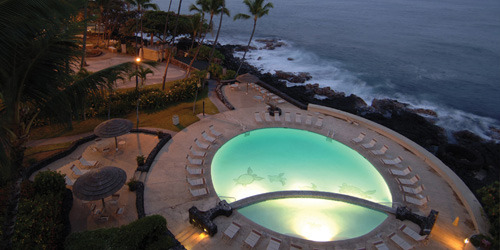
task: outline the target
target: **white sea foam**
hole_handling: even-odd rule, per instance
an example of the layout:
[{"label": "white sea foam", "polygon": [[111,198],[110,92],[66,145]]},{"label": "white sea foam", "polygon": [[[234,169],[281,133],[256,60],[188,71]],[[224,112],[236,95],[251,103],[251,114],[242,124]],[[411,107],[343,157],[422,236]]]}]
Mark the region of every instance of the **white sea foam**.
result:
[{"label": "white sea foam", "polygon": [[[401,102],[408,103],[414,108],[420,108],[434,110],[438,115],[437,125],[442,127],[451,132],[467,129],[485,139],[491,139],[492,133],[490,129],[491,126],[500,127],[500,124],[495,119],[478,116],[473,114],[451,108],[441,106],[426,100],[423,100],[417,97],[398,93],[396,86],[390,82],[374,83],[366,83],[354,74],[344,69],[341,63],[336,61],[324,59],[313,53],[294,46],[294,44],[287,41],[281,40],[285,45],[278,47],[273,50],[264,49],[266,43],[258,42],[256,38],[250,45],[258,49],[248,51],[245,60],[250,64],[258,68],[264,73],[268,72],[274,73],[278,70],[297,73],[300,72],[309,72],[313,78],[305,83],[318,83],[320,87],[329,87],[336,91],[344,92],[347,95],[354,94],[362,98],[370,105],[373,99],[389,98],[398,100]],[[233,39],[224,39],[220,44],[233,44],[246,45],[246,43],[233,37]],[[391,92],[386,91],[378,93],[377,88],[382,86],[385,89],[391,89],[395,90]],[[243,52],[235,52],[235,57],[243,57]],[[290,87],[295,84],[289,84]]]}]

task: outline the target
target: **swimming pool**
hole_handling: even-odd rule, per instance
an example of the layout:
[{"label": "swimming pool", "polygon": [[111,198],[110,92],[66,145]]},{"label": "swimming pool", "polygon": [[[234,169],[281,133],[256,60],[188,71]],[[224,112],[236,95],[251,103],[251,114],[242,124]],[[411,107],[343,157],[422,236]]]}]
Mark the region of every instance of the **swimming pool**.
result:
[{"label": "swimming pool", "polygon": [[[221,199],[230,202],[258,194],[283,190],[313,190],[346,194],[390,206],[392,199],[390,191],[384,179],[368,160],[351,148],[337,141],[309,131],[286,128],[266,128],[243,133],[225,143],[214,156],[211,168],[212,181],[216,192]],[[283,234],[315,241],[330,241],[354,238],[366,234],[382,223],[388,216],[384,213],[346,203],[328,200],[295,198],[261,202],[238,210],[242,214],[253,221],[269,229]]]}]

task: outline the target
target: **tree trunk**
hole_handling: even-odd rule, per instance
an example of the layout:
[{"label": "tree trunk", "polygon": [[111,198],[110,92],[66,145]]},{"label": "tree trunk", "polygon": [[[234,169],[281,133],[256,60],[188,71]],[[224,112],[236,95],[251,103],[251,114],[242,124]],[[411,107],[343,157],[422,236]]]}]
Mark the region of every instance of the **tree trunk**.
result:
[{"label": "tree trunk", "polygon": [[[206,35],[202,36],[203,30],[203,25],[204,15],[202,15],[199,26],[199,39],[197,48],[195,53],[189,65],[186,75],[185,79],[189,78],[192,70],[192,66],[198,55]],[[194,44],[194,39],[196,38],[193,38],[193,42]],[[193,46],[194,45],[190,46],[193,47]]]},{"label": "tree trunk", "polygon": [[[208,61],[207,70],[208,71],[212,61],[215,49],[215,47],[217,44],[218,38],[220,33],[224,11],[221,11],[221,15],[218,29],[214,43],[211,51],[210,56]],[[206,82],[206,78],[204,78],[202,87],[203,89]],[[224,6],[223,7],[224,9]]]},{"label": "tree trunk", "polygon": [[84,2],[84,28],[85,26],[83,37],[83,42],[82,57],[80,67],[81,70],[86,64],[85,58],[86,56],[86,49],[87,31],[87,10],[88,0]]},{"label": "tree trunk", "polygon": [[173,53],[173,46],[177,31],[180,12],[181,8],[182,0],[180,0],[179,3],[177,15],[176,20],[175,29],[174,27],[174,32],[172,40],[172,46],[170,46],[170,52],[167,61],[165,70],[162,81],[162,90],[166,89],[165,88],[166,78],[170,61],[171,58]]},{"label": "tree trunk", "polygon": [[236,76],[238,76],[238,74],[241,68],[243,63],[244,63],[244,61],[246,54],[248,51],[250,47],[251,42],[253,38],[256,27],[256,25],[257,19],[254,19],[254,25],[252,33],[250,38],[248,44],[241,61],[240,64],[240,65],[236,73]]}]

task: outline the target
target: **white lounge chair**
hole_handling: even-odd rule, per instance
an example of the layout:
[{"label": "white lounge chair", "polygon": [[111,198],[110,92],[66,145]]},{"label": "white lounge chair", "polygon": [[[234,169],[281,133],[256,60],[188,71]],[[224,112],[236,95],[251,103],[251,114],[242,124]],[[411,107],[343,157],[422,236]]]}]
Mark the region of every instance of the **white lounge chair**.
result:
[{"label": "white lounge chair", "polygon": [[281,119],[280,116],[279,111],[274,111],[274,116],[276,124],[277,123],[281,123]]},{"label": "white lounge chair", "polygon": [[210,124],[209,129],[212,135],[216,136],[214,137],[218,137],[222,136],[222,133],[216,130],[215,130],[213,125],[211,125]]},{"label": "white lounge chair", "polygon": [[372,150],[369,152],[373,155],[377,156],[384,155],[387,150],[388,150],[388,146],[387,145],[383,145],[380,149],[376,150]]},{"label": "white lounge chair", "polygon": [[387,246],[383,241],[377,241],[379,242],[374,242],[373,245],[377,250],[390,250]]},{"label": "white lounge chair", "polygon": [[305,120],[305,125],[310,126],[312,125],[312,116],[311,114],[307,114],[306,121]]},{"label": "white lounge chair", "polygon": [[299,245],[290,244],[290,250],[302,250],[302,247],[298,246]]},{"label": "white lounge chair", "polygon": [[395,169],[389,169],[389,171],[391,175],[400,176],[405,176],[409,174],[411,171],[412,173],[412,169],[409,165],[407,168],[403,170]]},{"label": "white lounge chair", "polygon": [[302,117],[301,113],[296,113],[295,116],[295,123],[298,124],[302,124],[302,120],[301,117]]},{"label": "white lounge chair", "polygon": [[234,222],[232,222],[226,229],[223,234],[224,234],[223,237],[228,238],[226,239],[231,240],[239,231],[241,227],[240,225]]},{"label": "white lounge chair", "polygon": [[207,150],[205,149],[209,149],[210,145],[199,141],[196,137],[194,140],[194,141],[198,147]]},{"label": "white lounge chair", "polygon": [[82,156],[81,156],[77,159],[79,160],[81,165],[84,167],[93,168],[98,166],[99,162],[100,161],[88,161]]},{"label": "white lounge chair", "polygon": [[324,118],[322,117],[318,117],[318,118],[314,126],[317,128],[321,128],[322,127]]},{"label": "white lounge chair", "polygon": [[65,182],[66,185],[69,186],[73,186],[74,182],[74,180],[67,176],[64,176]]},{"label": "white lounge chair", "polygon": [[420,179],[418,175],[416,175],[408,179],[400,178],[396,178],[396,181],[401,185],[413,185],[419,181]]},{"label": "white lounge chair", "polygon": [[194,189],[194,190],[190,188],[189,190],[193,197],[196,197],[205,195],[209,193],[207,188],[205,186],[204,188],[196,189]]},{"label": "white lounge chair", "polygon": [[210,136],[204,131],[201,133],[203,138],[207,141],[213,143],[215,142],[216,138]]},{"label": "white lounge chair", "polygon": [[361,132],[358,136],[358,137],[352,139],[351,141],[355,143],[359,143],[359,142],[363,141],[366,135],[365,133]]},{"label": "white lounge chair", "polygon": [[124,212],[125,207],[119,207],[115,212],[116,215],[122,215]]},{"label": "white lounge chair", "polygon": [[383,164],[390,165],[396,165],[402,162],[403,160],[404,159],[400,156],[397,157],[393,159],[381,159],[381,161]]},{"label": "white lounge chair", "polygon": [[190,164],[195,165],[203,165],[204,160],[202,159],[195,159],[190,157],[190,155],[187,155],[186,159],[188,160]]},{"label": "white lounge chair", "polygon": [[187,171],[190,175],[202,175],[204,173],[204,169],[202,168],[196,168],[185,165],[187,166],[185,167]]},{"label": "white lounge chair", "polygon": [[429,200],[428,196],[418,195],[417,195],[418,197],[416,198],[412,196],[404,195],[403,198],[405,202],[420,206],[425,206],[426,204]]},{"label": "white lounge chair", "polygon": [[420,185],[415,188],[406,186],[400,186],[401,190],[406,193],[412,194],[416,194],[415,195],[420,193],[425,189],[423,184]]},{"label": "white lounge chair", "polygon": [[231,90],[234,90],[239,89],[239,84],[237,83],[232,84],[230,86]]},{"label": "white lounge chair", "polygon": [[377,140],[376,139],[372,139],[370,142],[362,144],[361,145],[363,148],[368,149],[373,148],[377,142]]},{"label": "white lounge chair", "polygon": [[335,132],[333,130],[329,130],[326,136],[330,138],[333,138],[335,136]]},{"label": "white lounge chair", "polygon": [[414,246],[411,245],[398,235],[395,233],[391,233],[393,234],[389,235],[389,239],[391,240],[398,245],[401,249],[406,250],[414,249]]},{"label": "white lounge chair", "polygon": [[256,122],[259,123],[263,123],[261,116],[259,112],[255,112],[254,114]]},{"label": "white lounge chair", "polygon": [[191,152],[194,155],[192,156],[200,157],[204,157],[206,154],[206,152],[203,152],[195,150],[191,145],[190,148],[189,148]]},{"label": "white lounge chair", "polygon": [[120,194],[112,194],[110,202],[109,200],[108,203],[113,204],[118,204],[119,198],[120,198]]},{"label": "white lounge chair", "polygon": [[282,104],[286,102],[282,99],[278,99],[277,102],[278,104]]},{"label": "white lounge chair", "polygon": [[194,178],[196,179],[190,178],[186,178],[187,182],[192,186],[195,186],[202,185],[206,184],[205,178]]},{"label": "white lounge chair", "polygon": [[273,237],[271,237],[267,247],[266,250],[279,250],[281,244],[281,240],[277,239]]},{"label": "white lounge chair", "polygon": [[291,116],[290,112],[285,112],[285,122],[287,123],[291,123]]},{"label": "white lounge chair", "polygon": [[76,165],[73,164],[70,168],[75,176],[80,176],[90,171],[91,170],[83,170],[79,169]]},{"label": "white lounge chair", "polygon": [[421,241],[427,239],[427,235],[421,235],[410,228],[404,224],[399,228],[399,229],[408,236],[416,241]]},{"label": "white lounge chair", "polygon": [[244,241],[245,244],[251,249],[255,246],[261,237],[261,233],[257,232],[256,230],[252,230],[245,240]]},{"label": "white lounge chair", "polygon": [[267,123],[272,123],[272,120],[268,111],[267,111],[265,112],[264,113],[264,118]]}]

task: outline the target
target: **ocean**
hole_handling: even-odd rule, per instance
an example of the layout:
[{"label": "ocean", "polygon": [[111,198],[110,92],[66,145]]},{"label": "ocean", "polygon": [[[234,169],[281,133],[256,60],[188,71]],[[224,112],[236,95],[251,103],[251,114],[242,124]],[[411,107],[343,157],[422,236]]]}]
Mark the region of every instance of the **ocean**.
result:
[{"label": "ocean", "polygon": [[[438,113],[437,125],[444,127],[450,132],[467,129],[485,138],[491,135],[491,127],[500,128],[500,0],[319,0],[311,1],[289,0],[272,0],[274,7],[268,15],[259,19],[252,46],[262,48],[265,44],[254,41],[258,39],[276,39],[286,44],[274,50],[252,50],[247,55],[247,62],[268,73],[277,70],[293,72],[310,72],[313,78],[306,83],[317,83],[321,86],[328,86],[337,91],[358,95],[370,105],[373,98],[392,98],[410,104],[415,107],[432,109]],[[247,13],[247,9],[241,0],[226,0],[226,6],[231,12],[231,18],[224,17],[219,43],[247,45],[253,25],[253,19],[233,21],[232,17],[238,13]],[[189,14],[188,8],[195,0],[183,0],[181,14]],[[168,10],[169,0],[154,0],[162,10]],[[177,10],[179,0],[173,0],[172,10]],[[214,21],[217,28],[219,20],[217,16]],[[213,39],[209,34],[208,39]]]}]

